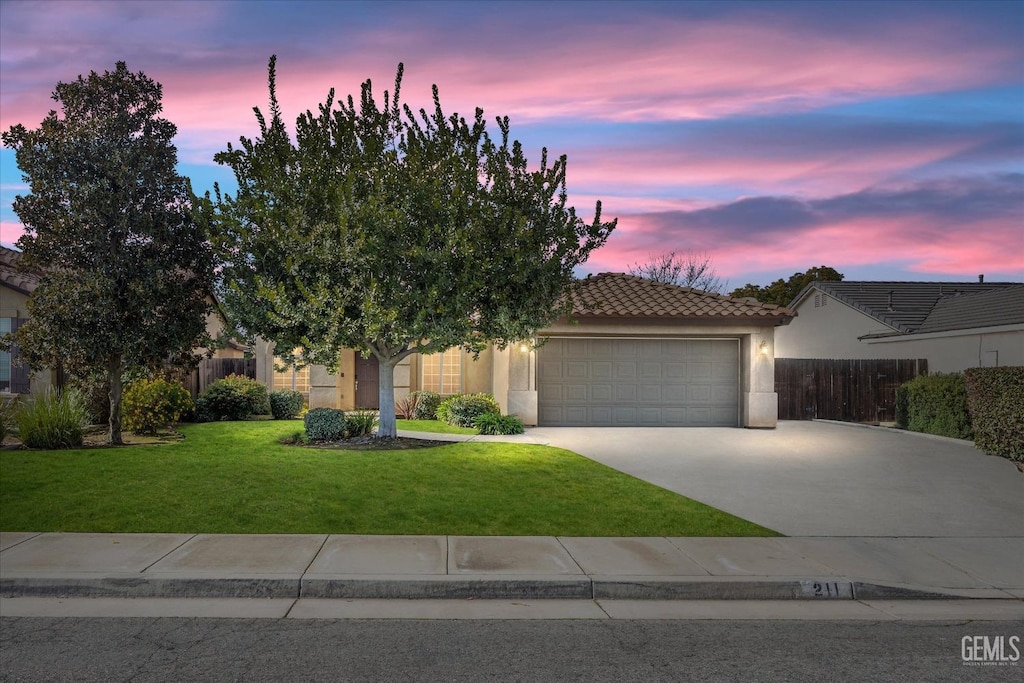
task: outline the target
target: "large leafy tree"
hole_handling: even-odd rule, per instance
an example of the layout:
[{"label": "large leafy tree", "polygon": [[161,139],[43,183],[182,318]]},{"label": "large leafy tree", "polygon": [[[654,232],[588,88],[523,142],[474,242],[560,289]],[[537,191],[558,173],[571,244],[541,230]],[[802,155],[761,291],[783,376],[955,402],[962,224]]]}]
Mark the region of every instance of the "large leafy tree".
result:
[{"label": "large leafy tree", "polygon": [[16,161],[31,192],[15,199],[13,208],[26,228],[18,243],[25,266],[46,273],[27,303],[29,319],[6,343],[15,342],[32,369],[60,365],[74,373],[105,372],[110,384],[109,442],[121,443],[121,377],[126,368],[190,362],[197,346],[210,346],[205,324],[213,285],[213,252],[193,214],[192,194],[187,179],[176,173],[175,125],[160,116],[162,86],[143,74],[130,72],[124,62],[118,62],[114,71],[93,72],[70,83],[58,83],[53,94],[62,111],[51,111],[36,130],[17,124],[2,134],[3,143],[16,151]]},{"label": "large leafy tree", "polygon": [[718,275],[710,255],[691,251],[683,253],[674,250],[650,255],[646,263],[636,263],[629,269],[629,273],[634,276],[652,280],[658,282],[688,287],[707,292],[721,294],[727,285]]},{"label": "large leafy tree", "polygon": [[232,168],[239,184],[236,196],[218,196],[209,205],[209,218],[226,264],[223,271],[224,300],[243,330],[275,341],[279,349],[303,348],[306,360],[336,368],[341,348],[352,348],[380,360],[380,437],[395,436],[393,372],[396,364],[412,353],[434,353],[458,346],[478,353],[488,342],[503,346],[529,337],[568,309],[574,269],[607,239],[616,222],[602,222],[599,202],[592,222],[585,223],[566,202],[566,157],[550,163],[545,149],[538,168],[531,170],[520,144],[509,140],[509,119],[498,119],[499,138],[489,136],[480,108],[471,120],[443,113],[435,85],[432,111],[414,112],[399,101],[403,65],[398,68],[393,94],[384,91],[382,107],[374,98],[370,81],[364,82],[358,103],[351,96],[335,104],[333,89],[316,113],[307,111],[296,119],[294,141],[287,131],[276,96],[275,58],[269,64],[270,119],[255,109],[261,135],[217,155],[215,160]]},{"label": "large leafy tree", "polygon": [[845,278],[843,274],[830,267],[822,265],[818,267],[813,267],[802,273],[795,273],[787,279],[780,278],[764,287],[749,283],[733,291],[731,296],[738,297],[753,297],[764,303],[768,303],[786,306],[809,284],[816,281],[841,281]]}]

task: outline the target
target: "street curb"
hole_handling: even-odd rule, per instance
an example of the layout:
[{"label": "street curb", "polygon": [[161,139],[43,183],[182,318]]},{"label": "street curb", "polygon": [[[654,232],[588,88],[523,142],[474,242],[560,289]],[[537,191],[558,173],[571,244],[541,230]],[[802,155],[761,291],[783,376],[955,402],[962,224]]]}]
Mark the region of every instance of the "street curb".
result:
[{"label": "street curb", "polygon": [[[710,600],[800,600],[809,602],[828,600],[952,600],[973,599],[951,589],[883,584],[845,579],[823,580],[786,579],[776,580],[747,577],[710,577],[699,579],[681,579],[673,577],[494,577],[439,575],[435,577],[352,577],[306,578],[244,577],[218,578],[207,577],[175,578],[105,577],[5,577],[0,580],[0,597],[232,598],[413,599],[487,599],[494,600],[525,599]],[[998,599],[1017,600],[1010,593]]]}]

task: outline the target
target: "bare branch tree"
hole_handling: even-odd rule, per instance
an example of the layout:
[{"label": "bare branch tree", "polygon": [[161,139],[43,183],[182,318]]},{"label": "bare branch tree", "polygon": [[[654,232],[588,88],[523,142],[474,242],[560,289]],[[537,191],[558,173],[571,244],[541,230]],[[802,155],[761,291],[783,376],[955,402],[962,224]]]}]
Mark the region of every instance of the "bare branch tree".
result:
[{"label": "bare branch tree", "polygon": [[650,254],[648,262],[643,264],[637,263],[628,269],[631,275],[659,282],[684,286],[711,293],[721,294],[727,288],[727,281],[723,281],[717,274],[710,256],[705,252],[698,253],[690,251],[681,254],[673,250],[659,254]]}]

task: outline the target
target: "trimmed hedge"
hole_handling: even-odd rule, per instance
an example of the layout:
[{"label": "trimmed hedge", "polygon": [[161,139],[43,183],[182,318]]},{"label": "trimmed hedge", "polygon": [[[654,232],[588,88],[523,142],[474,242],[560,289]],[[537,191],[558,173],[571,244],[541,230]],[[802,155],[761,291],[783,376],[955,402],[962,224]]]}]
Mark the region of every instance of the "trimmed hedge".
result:
[{"label": "trimmed hedge", "polygon": [[413,410],[412,419],[419,420],[433,420],[438,419],[437,412],[439,406],[442,400],[440,395],[436,392],[423,390],[414,392],[409,397],[414,397],[415,405]]},{"label": "trimmed hedge", "polygon": [[450,396],[441,402],[436,411],[437,419],[450,425],[461,427],[473,427],[477,417],[487,413],[501,413],[500,407],[492,395],[483,393]]},{"label": "trimmed hedge", "polygon": [[967,395],[963,376],[959,374],[936,374],[932,375],[921,375],[901,386],[898,391],[896,405],[898,426],[908,430],[962,439],[973,439],[973,433],[967,405]]},{"label": "trimmed hedge", "polygon": [[281,420],[292,419],[300,414],[304,406],[304,397],[300,392],[291,390],[280,390],[269,393],[270,412],[275,420]]},{"label": "trimmed hedge", "polygon": [[1024,367],[1013,367],[974,368],[964,371],[968,405],[974,430],[976,446],[988,453],[1024,463]]},{"label": "trimmed hedge", "polygon": [[195,410],[198,421],[243,420],[253,415],[270,415],[271,409],[266,386],[248,377],[237,375],[230,375],[225,378],[212,383],[195,402]]},{"label": "trimmed hedge", "polygon": [[330,408],[313,408],[304,417],[304,425],[307,438],[311,441],[335,441],[345,437],[347,426],[346,416],[343,410]]}]

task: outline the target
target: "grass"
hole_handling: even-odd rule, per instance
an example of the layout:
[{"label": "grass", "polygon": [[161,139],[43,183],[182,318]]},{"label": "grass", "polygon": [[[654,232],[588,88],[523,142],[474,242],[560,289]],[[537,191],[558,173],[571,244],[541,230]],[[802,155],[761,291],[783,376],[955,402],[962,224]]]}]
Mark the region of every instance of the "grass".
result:
[{"label": "grass", "polygon": [[0,531],[128,532],[642,536],[772,536],[775,532],[644,482],[564,450],[527,444],[459,443],[412,451],[347,451],[284,446],[276,441],[295,429],[291,422],[231,422],[183,426],[184,440],[166,445],[50,451],[9,450],[0,452]]},{"label": "grass", "polygon": [[473,435],[478,433],[477,429],[452,426],[438,420],[413,420],[397,419],[397,428],[400,430],[434,433],[462,434]]}]

